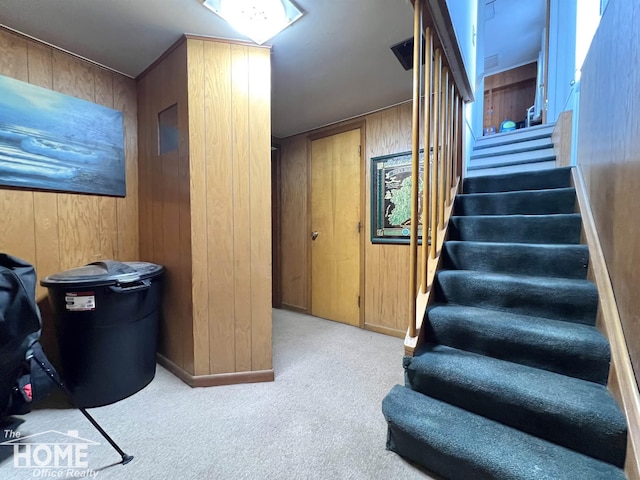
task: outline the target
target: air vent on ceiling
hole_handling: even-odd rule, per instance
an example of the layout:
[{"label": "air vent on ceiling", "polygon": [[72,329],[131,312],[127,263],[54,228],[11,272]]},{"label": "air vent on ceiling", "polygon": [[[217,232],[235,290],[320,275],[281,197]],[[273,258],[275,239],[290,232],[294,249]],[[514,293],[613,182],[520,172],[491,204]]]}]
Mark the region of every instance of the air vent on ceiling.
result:
[{"label": "air vent on ceiling", "polygon": [[499,65],[499,59],[497,54],[487,57],[485,57],[484,63],[484,67],[485,71],[488,70],[495,68]]},{"label": "air vent on ceiling", "polygon": [[[393,52],[405,70],[409,70],[413,68],[413,61],[414,41],[413,37],[398,43],[390,47]],[[426,63],[425,62],[425,47],[426,43],[424,35],[422,38],[423,47],[422,64]]]}]

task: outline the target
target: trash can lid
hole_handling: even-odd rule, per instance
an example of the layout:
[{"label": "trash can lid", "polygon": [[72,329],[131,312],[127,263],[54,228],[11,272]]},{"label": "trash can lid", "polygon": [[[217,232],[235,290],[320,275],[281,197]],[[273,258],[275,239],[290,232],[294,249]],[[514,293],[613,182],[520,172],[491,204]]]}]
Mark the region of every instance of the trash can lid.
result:
[{"label": "trash can lid", "polygon": [[82,267],[75,268],[51,275],[41,280],[40,284],[45,287],[52,286],[73,286],[75,285],[84,287],[95,286],[101,286],[130,283],[160,275],[164,271],[164,267],[153,263],[143,262],[121,262],[113,260],[103,260],[88,264]]}]

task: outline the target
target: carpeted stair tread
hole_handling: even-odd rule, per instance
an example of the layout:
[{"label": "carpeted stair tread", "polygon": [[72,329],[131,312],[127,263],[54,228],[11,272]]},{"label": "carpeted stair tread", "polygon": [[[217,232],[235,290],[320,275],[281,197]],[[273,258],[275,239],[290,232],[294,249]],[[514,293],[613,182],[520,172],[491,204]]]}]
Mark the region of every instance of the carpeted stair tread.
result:
[{"label": "carpeted stair tread", "polygon": [[444,270],[437,273],[434,286],[435,300],[440,303],[447,303],[470,306],[567,321],[591,325],[595,324],[598,300],[598,293],[594,284],[586,280],[569,279],[454,270]]},{"label": "carpeted stair tread", "polygon": [[449,223],[449,240],[512,243],[559,244],[579,244],[581,232],[581,216],[577,214],[556,214],[554,215],[509,215],[451,216]]},{"label": "carpeted stair tread", "polygon": [[586,278],[589,255],[587,245],[556,245],[536,244],[457,241],[448,241],[444,243],[442,262],[445,269],[471,270],[567,278],[582,279]]},{"label": "carpeted stair tread", "polygon": [[610,362],[610,351],[608,342],[595,327],[574,323],[465,306],[435,304],[429,309],[423,326],[426,343],[440,344],[508,361],[542,369],[606,385]]},{"label": "carpeted stair tread", "polygon": [[387,448],[449,480],[493,480],[498,479],[521,480],[621,480],[625,478],[624,472],[614,466],[541,439],[432,398],[398,385],[394,387],[382,402],[382,409],[389,425],[387,441]]},{"label": "carpeted stair tread", "polygon": [[563,375],[441,345],[434,345],[414,358],[407,359],[406,373],[408,385],[414,390],[536,436],[620,467],[624,465],[626,442],[626,422],[615,401],[605,386]]},{"label": "carpeted stair tread", "polygon": [[478,193],[501,192],[525,190],[533,190],[557,188],[565,188],[571,186],[571,167],[524,172],[497,175],[489,175],[470,178],[466,178],[463,183],[463,193]]},{"label": "carpeted stair tread", "polygon": [[540,214],[567,214],[575,212],[575,203],[576,197],[574,188],[558,188],[541,190],[471,194],[461,195],[456,198],[454,209],[454,215],[503,215],[520,214],[525,215]]},{"label": "carpeted stair tread", "polygon": [[395,386],[383,401],[383,411],[388,423],[387,448],[449,479],[622,479],[627,447],[627,420],[606,387],[610,366],[610,349],[607,340],[595,327],[599,296],[595,285],[587,279],[589,248],[581,244],[582,218],[575,210],[576,198],[570,167],[466,178],[454,206],[420,334],[420,342],[414,357],[404,357],[406,387]]}]

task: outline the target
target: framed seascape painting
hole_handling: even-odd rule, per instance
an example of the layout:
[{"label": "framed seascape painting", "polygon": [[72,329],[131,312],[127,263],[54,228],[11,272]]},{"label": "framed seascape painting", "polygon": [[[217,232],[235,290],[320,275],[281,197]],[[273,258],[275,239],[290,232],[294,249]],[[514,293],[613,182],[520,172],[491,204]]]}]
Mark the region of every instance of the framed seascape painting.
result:
[{"label": "framed seascape painting", "polygon": [[[395,154],[371,158],[371,243],[409,243],[410,239],[411,217],[411,191],[412,187],[411,170],[411,152],[404,152]],[[419,195],[422,196],[423,184],[424,160],[424,151],[420,149],[419,164]],[[422,217],[421,202],[419,202],[419,210],[418,241],[421,242],[422,232]]]},{"label": "framed seascape painting", "polygon": [[122,112],[0,75],[0,185],[15,187],[118,196],[126,195],[124,142]]}]

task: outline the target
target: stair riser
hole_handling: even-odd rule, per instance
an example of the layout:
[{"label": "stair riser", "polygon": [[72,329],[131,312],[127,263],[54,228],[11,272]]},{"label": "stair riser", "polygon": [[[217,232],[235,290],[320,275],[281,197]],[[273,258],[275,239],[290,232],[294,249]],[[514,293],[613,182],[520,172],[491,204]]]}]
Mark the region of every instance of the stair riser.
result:
[{"label": "stair riser", "polygon": [[387,448],[447,480],[482,480],[486,479],[537,480],[621,480],[625,478],[623,471],[611,465],[588,457],[491,421],[396,385],[382,402],[383,413],[388,423]]},{"label": "stair riser", "polygon": [[547,191],[533,192],[520,192],[459,195],[455,202],[454,215],[512,215],[517,214],[530,215],[570,214],[575,212],[575,189],[556,189]]},{"label": "stair riser", "polygon": [[463,350],[545,370],[605,385],[609,375],[610,353],[607,342],[599,342],[597,337],[572,335],[572,331],[568,331],[565,335],[536,330],[532,328],[515,328],[506,321],[498,320],[499,316],[488,311],[484,316],[450,313],[452,309],[445,306],[431,309],[423,325],[426,343],[440,344]]},{"label": "stair riser", "polygon": [[557,162],[554,160],[540,162],[503,166],[494,166],[478,169],[467,169],[465,179],[470,179],[476,177],[491,175],[511,174],[516,173],[539,171],[555,168]]},{"label": "stair riser", "polygon": [[501,244],[449,241],[444,243],[444,253],[442,260],[444,269],[468,270],[565,278],[586,279],[588,261],[588,251],[586,247],[576,245],[571,247],[563,246]]},{"label": "stair riser", "polygon": [[580,215],[559,215],[552,218],[547,217],[519,216],[487,216],[465,217],[451,217],[449,224],[449,240],[491,242],[529,243],[538,244],[580,244],[581,220]]},{"label": "stair riser", "polygon": [[[492,374],[484,370],[482,362],[475,366],[474,374],[466,376],[459,374],[460,368],[455,364],[442,363],[440,356],[430,356],[428,364],[424,362],[416,369],[412,363],[407,369],[408,386],[413,390],[441,401],[565,447],[621,467],[623,466],[626,441],[626,430],[612,429],[599,418],[599,412],[590,410],[580,405],[566,406],[548,399],[545,394],[541,397],[535,397],[526,385],[512,384],[506,386],[498,381],[493,381]],[[523,375],[521,371],[514,370],[513,374]],[[520,381],[526,383],[528,379],[521,376]]]},{"label": "stair riser", "polygon": [[491,168],[514,165],[521,165],[531,163],[536,163],[549,161],[557,159],[552,148],[521,152],[507,153],[500,155],[477,157],[471,157],[467,167],[468,170],[477,170],[485,168]]},{"label": "stair riser", "polygon": [[560,169],[543,170],[534,172],[518,173],[501,175],[477,177],[465,179],[463,186],[463,193],[483,193],[528,190],[533,190],[571,187],[571,175],[569,167]]},{"label": "stair riser", "polygon": [[586,282],[569,287],[539,283],[527,280],[505,279],[485,280],[479,275],[447,275],[446,271],[438,274],[435,289],[435,298],[437,302],[471,306],[559,320],[591,325],[595,324],[598,300],[597,291],[593,285]]},{"label": "stair riser", "polygon": [[480,158],[491,156],[538,150],[553,147],[553,143],[551,137],[544,137],[507,144],[493,146],[489,146],[484,148],[474,148],[471,155],[471,159]]},{"label": "stair riser", "polygon": [[555,124],[549,124],[542,127],[538,126],[526,129],[521,129],[507,133],[503,133],[480,137],[476,141],[474,147],[474,151],[480,151],[487,148],[492,148],[503,145],[516,145],[540,139],[546,139],[550,142]]},{"label": "stair riser", "polygon": [[443,476],[443,479],[456,479],[465,480],[469,479],[480,480],[495,480],[496,478],[492,473],[479,469],[477,464],[459,458],[448,451],[443,451],[434,446],[432,442],[419,442],[411,433],[391,423],[388,427],[386,448],[413,462],[428,468],[429,472]]}]

